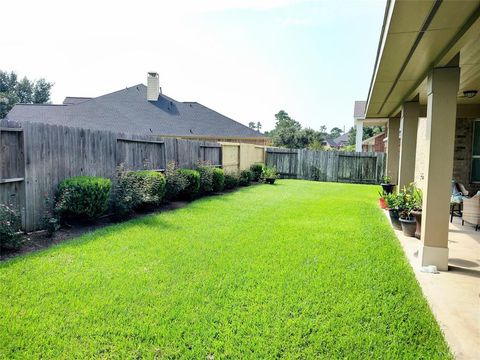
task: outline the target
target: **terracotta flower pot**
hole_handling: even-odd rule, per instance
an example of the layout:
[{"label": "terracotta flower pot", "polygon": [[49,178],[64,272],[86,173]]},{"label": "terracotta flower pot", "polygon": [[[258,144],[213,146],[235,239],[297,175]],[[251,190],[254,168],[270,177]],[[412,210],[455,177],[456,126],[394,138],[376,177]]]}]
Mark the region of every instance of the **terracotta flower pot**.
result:
[{"label": "terracotta flower pot", "polygon": [[410,237],[415,237],[416,223],[415,218],[411,217],[409,218],[400,218],[399,220],[401,224],[402,230],[404,235]]},{"label": "terracotta flower pot", "polygon": [[402,230],[401,224],[399,220],[399,214],[397,209],[388,209],[391,221],[393,228],[397,229],[398,230]]},{"label": "terracotta flower pot", "polygon": [[421,237],[421,227],[422,211],[420,210],[418,211],[413,211],[410,213],[414,216],[416,223],[415,237],[418,239],[422,238]]},{"label": "terracotta flower pot", "polygon": [[386,209],[387,207],[386,203],[384,198],[379,198],[379,204],[381,208],[382,209]]}]

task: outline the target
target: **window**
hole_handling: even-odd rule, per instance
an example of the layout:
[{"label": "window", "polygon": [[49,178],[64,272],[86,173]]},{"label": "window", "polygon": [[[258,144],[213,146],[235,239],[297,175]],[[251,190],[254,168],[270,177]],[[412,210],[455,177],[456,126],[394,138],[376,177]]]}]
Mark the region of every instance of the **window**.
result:
[{"label": "window", "polygon": [[480,183],[480,119],[474,121],[473,131],[472,150],[472,156],[471,177],[471,182]]}]

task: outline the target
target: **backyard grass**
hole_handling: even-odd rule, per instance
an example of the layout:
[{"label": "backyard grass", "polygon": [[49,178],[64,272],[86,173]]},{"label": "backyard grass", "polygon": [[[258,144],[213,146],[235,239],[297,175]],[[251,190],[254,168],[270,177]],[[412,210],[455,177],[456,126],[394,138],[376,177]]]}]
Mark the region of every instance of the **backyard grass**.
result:
[{"label": "backyard grass", "polygon": [[108,227],[43,251],[0,263],[0,358],[139,358],[240,359],[259,358],[440,359],[452,357],[397,241],[377,203],[377,187],[372,186],[281,180],[274,186],[266,185],[244,188],[231,194],[201,199],[179,210],[147,217]]}]

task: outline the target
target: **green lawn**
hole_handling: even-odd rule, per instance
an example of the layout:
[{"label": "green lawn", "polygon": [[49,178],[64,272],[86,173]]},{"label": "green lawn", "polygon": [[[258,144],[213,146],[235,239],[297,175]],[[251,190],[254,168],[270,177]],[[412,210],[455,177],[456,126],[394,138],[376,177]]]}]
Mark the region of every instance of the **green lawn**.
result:
[{"label": "green lawn", "polygon": [[261,358],[438,359],[452,357],[387,220],[377,205],[377,187],[372,186],[281,180],[274,186],[264,185],[245,188],[231,194],[201,199],[180,210],[147,217],[106,228],[54,247],[0,264],[0,358],[143,358],[236,359]]}]

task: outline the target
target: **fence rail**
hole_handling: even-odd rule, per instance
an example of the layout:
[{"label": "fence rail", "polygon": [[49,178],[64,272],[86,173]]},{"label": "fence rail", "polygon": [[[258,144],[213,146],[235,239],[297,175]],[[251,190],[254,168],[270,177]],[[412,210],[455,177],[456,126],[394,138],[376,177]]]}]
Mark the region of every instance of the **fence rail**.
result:
[{"label": "fence rail", "polygon": [[292,149],[268,148],[266,152],[266,162],[268,166],[275,166],[280,175],[284,178],[294,178],[321,181],[359,183],[373,184],[380,183],[384,173],[386,157],[384,153],[357,153],[330,151],[316,151],[304,149]]}]

